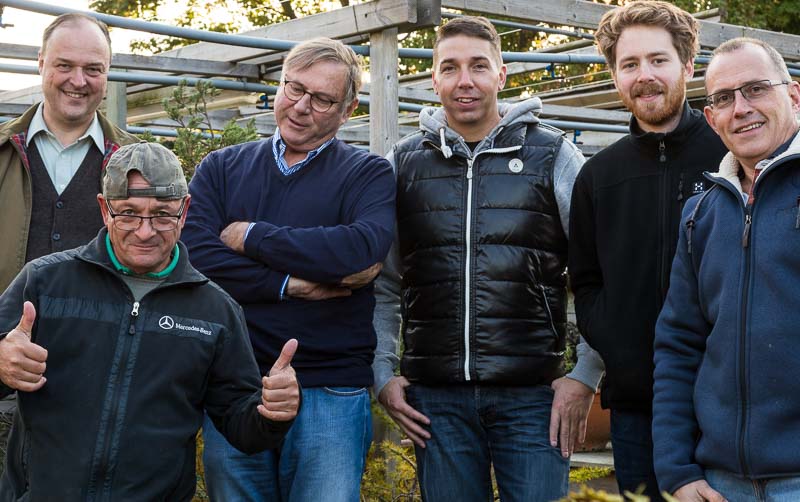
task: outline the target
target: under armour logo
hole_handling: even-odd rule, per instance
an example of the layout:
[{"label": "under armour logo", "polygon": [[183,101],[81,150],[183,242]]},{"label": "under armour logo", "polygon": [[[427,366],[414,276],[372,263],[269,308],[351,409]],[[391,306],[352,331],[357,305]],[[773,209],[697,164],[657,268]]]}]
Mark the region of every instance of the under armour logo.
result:
[{"label": "under armour logo", "polygon": [[166,316],[161,317],[159,321],[159,326],[163,329],[167,330],[173,328],[175,324],[173,319],[169,316],[164,315]]}]

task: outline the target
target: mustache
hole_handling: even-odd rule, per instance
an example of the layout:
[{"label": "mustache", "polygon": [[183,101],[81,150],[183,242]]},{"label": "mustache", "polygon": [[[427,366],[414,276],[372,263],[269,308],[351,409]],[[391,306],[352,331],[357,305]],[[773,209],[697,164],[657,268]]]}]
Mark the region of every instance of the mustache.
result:
[{"label": "mustache", "polygon": [[638,97],[642,95],[648,95],[660,93],[665,93],[665,88],[664,86],[654,82],[650,83],[642,84],[638,84],[633,87],[631,93],[633,97]]}]

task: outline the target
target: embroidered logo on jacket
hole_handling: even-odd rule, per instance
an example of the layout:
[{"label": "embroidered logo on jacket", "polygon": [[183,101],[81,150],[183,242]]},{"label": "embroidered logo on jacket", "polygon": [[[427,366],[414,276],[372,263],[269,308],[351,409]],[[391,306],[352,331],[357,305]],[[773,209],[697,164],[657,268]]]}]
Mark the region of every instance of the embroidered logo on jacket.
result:
[{"label": "embroidered logo on jacket", "polygon": [[520,173],[523,169],[523,162],[518,158],[514,158],[509,161],[508,166],[509,170],[513,173]]},{"label": "embroidered logo on jacket", "polygon": [[202,334],[210,336],[213,333],[209,330],[198,326],[191,326],[175,322],[170,316],[166,315],[160,318],[159,323],[159,327],[165,330],[169,330],[175,328],[183,331],[187,331],[198,332]]},{"label": "embroidered logo on jacket", "polygon": [[695,181],[693,185],[693,192],[691,193],[696,194],[701,193],[705,190],[704,183],[703,181]]}]

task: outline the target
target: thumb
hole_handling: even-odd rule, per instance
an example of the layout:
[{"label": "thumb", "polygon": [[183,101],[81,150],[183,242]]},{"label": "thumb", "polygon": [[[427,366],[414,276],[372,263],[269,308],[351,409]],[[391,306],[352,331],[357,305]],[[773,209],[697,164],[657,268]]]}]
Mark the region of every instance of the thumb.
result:
[{"label": "thumb", "polygon": [[279,356],[270,371],[270,375],[283,370],[290,365],[298,346],[298,341],[295,339],[290,339],[285,343]]},{"label": "thumb", "polygon": [[23,308],[23,313],[19,323],[17,329],[24,333],[30,338],[36,316],[36,311],[34,305],[29,301],[25,301]]}]

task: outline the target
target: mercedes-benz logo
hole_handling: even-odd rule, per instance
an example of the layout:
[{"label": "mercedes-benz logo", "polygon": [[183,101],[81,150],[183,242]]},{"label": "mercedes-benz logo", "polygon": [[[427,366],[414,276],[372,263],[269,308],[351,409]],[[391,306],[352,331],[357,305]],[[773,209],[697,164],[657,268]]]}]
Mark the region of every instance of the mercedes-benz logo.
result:
[{"label": "mercedes-benz logo", "polygon": [[159,326],[163,329],[167,330],[168,329],[172,329],[174,326],[174,320],[169,316],[164,315],[166,316],[161,317],[159,321]]}]

